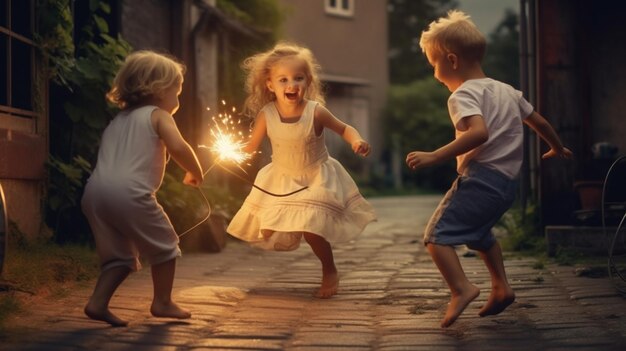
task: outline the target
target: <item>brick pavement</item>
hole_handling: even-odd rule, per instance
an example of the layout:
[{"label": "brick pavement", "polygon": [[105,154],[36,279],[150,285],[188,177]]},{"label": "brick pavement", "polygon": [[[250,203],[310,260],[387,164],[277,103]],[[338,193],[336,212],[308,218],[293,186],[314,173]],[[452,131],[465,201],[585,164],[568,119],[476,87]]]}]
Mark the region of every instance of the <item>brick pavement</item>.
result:
[{"label": "brick pavement", "polygon": [[489,277],[481,261],[475,257],[461,257],[469,278],[483,290],[481,296],[472,303],[452,327],[445,330],[438,327],[448,300],[448,291],[420,241],[420,233],[440,197],[434,196],[373,199],[380,219],[374,223],[354,242],[339,246],[334,250],[341,279],[339,294],[326,301],[311,297],[321,278],[319,263],[306,244],[297,251],[280,253],[259,251],[233,240],[222,253],[185,255],[179,262],[175,286],[176,300],[194,313],[192,319],[183,321],[153,318],[149,314],[151,283],[148,268],[133,275],[122,285],[112,302],[112,309],[121,317],[132,321],[127,328],[112,328],[85,318],[81,312],[93,282],[56,301],[34,301],[28,310],[12,321],[12,336],[0,346],[1,350],[313,350],[619,350],[626,344],[626,300],[617,295],[606,278],[593,279],[574,276],[572,267],[548,266],[544,269],[534,269],[535,258],[512,258],[505,261],[509,277],[518,296],[516,303],[499,316],[479,318],[476,312],[488,296]]}]

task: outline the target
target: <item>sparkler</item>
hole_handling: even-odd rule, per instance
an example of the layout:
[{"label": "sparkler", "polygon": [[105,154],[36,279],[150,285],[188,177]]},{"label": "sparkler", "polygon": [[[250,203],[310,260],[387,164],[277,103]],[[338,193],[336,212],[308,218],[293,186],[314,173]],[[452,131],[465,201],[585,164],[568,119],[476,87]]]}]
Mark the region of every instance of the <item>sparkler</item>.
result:
[{"label": "sparkler", "polygon": [[[211,146],[201,145],[199,147],[209,149],[216,157],[216,162],[219,163],[226,161],[234,164],[245,172],[241,166],[245,162],[249,161],[253,154],[243,152],[250,136],[250,127],[246,136],[242,131],[241,119],[234,120],[232,114],[224,112],[212,117],[213,126],[210,130],[210,136]],[[236,113],[236,107],[231,108],[232,113]],[[222,105],[225,105],[225,101],[222,99]]]}]

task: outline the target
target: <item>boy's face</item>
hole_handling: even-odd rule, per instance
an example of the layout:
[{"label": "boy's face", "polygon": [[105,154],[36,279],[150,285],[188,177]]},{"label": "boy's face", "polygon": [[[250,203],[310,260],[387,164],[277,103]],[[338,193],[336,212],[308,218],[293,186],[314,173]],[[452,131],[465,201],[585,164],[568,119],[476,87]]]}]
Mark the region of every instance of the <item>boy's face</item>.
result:
[{"label": "boy's face", "polygon": [[309,83],[305,70],[304,62],[296,58],[289,57],[279,60],[271,69],[270,76],[266,84],[268,89],[275,94],[278,103],[288,105],[297,105],[302,101]]},{"label": "boy's face", "polygon": [[458,59],[456,55],[452,53],[443,53],[436,50],[426,50],[426,56],[428,61],[434,70],[434,77],[448,88],[452,93],[456,90],[460,84],[458,75],[456,71],[458,67]]}]

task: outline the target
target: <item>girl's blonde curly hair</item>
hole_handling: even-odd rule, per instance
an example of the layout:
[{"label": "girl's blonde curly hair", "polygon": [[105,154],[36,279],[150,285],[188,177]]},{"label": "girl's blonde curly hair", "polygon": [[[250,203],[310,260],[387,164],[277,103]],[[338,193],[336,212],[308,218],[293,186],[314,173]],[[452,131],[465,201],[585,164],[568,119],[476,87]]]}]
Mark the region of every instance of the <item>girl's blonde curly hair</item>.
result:
[{"label": "girl's blonde curly hair", "polygon": [[319,76],[321,68],[311,51],[307,48],[293,43],[283,42],[279,42],[270,50],[252,56],[244,60],[242,67],[246,73],[245,91],[248,95],[245,101],[243,111],[244,115],[253,117],[268,103],[276,99],[275,95],[268,89],[266,83],[270,76],[271,70],[281,59],[289,57],[294,57],[302,60],[304,64],[305,74],[309,83],[306,91],[304,97],[309,100],[314,100],[324,105],[325,101]]},{"label": "girl's blonde curly hair", "polygon": [[143,102],[152,97],[157,96],[175,84],[179,84],[183,81],[183,77],[185,70],[185,66],[174,59],[166,55],[147,50],[140,50],[132,53],[127,57],[117,73],[114,79],[111,90],[106,94],[108,100],[122,109],[135,106]]}]

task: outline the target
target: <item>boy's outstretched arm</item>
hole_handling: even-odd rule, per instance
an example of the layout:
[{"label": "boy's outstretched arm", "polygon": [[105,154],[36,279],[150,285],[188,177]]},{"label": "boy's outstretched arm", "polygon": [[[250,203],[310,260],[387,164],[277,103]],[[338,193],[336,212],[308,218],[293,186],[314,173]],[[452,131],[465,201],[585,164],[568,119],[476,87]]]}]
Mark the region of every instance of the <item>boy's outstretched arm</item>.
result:
[{"label": "boy's outstretched arm", "polygon": [[165,111],[157,108],[152,114],[152,118],[156,119],[156,132],[163,141],[169,153],[172,157],[182,168],[188,172],[183,182],[188,185],[199,186],[203,180],[203,174],[201,166],[194,151],[189,144],[185,141],[177,127],[173,118],[170,114]]},{"label": "boy's outstretched arm", "polygon": [[414,151],[409,153],[406,158],[406,162],[409,168],[414,170],[420,168],[431,166],[468,152],[476,148],[486,142],[490,137],[482,116],[476,115],[465,117],[459,124],[458,129],[465,132],[461,136],[448,144],[432,152]]},{"label": "boy's outstretched arm", "polygon": [[542,155],[542,158],[545,159],[557,156],[563,158],[569,159],[572,158],[573,154],[568,148],[564,147],[555,131],[548,121],[535,111],[531,115],[524,119],[524,123],[534,130],[551,148],[549,151]]}]

